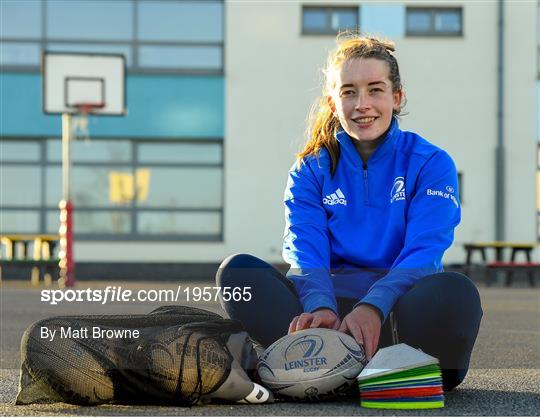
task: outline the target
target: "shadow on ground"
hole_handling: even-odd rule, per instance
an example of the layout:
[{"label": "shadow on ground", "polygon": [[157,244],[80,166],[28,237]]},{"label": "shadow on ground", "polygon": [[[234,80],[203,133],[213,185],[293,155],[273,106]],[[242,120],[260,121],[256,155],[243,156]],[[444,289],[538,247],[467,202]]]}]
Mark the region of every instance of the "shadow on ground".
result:
[{"label": "shadow on ground", "polygon": [[519,416],[537,416],[537,408],[540,403],[540,395],[536,393],[526,392],[479,389],[459,389],[446,395],[446,406],[442,409],[418,410],[385,410],[360,408],[358,399],[350,397],[324,403],[298,403],[279,401],[273,404],[263,405],[234,405],[226,404],[185,407],[136,406],[120,405],[104,405],[93,407],[84,407],[60,403],[43,405],[15,406],[12,402],[0,404],[0,415],[27,416],[67,415],[72,416],[143,416],[147,415],[158,416],[282,416],[286,415],[305,416],[389,416],[393,415],[402,416],[468,416],[508,416],[510,411],[515,410]]}]

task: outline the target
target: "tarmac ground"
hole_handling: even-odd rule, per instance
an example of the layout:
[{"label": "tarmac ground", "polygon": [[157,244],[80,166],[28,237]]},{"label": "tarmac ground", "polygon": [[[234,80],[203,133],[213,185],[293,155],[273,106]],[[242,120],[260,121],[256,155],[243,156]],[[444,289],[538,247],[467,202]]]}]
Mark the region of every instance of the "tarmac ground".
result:
[{"label": "tarmac ground", "polygon": [[[462,416],[538,416],[540,409],[540,288],[526,288],[525,284],[517,283],[511,288],[504,288],[498,285],[488,288],[479,286],[484,314],[478,338],[473,353],[469,372],[464,382],[452,392],[446,394],[446,408],[436,410],[394,411],[361,408],[357,398],[346,398],[320,403],[297,403],[280,401],[264,405],[236,405],[226,404],[184,407],[105,405],[94,407],[84,407],[62,403],[18,406],[14,404],[18,386],[20,359],[19,344],[23,332],[33,322],[51,316],[74,314],[93,314],[146,313],[159,306],[172,303],[156,303],[130,302],[102,304],[96,303],[60,303],[53,305],[41,301],[41,291],[46,288],[31,287],[28,281],[3,281],[0,286],[0,416],[41,416],[78,415],[85,416],[100,415],[205,416],[386,416],[392,415],[437,416],[441,415]],[[177,289],[178,284],[167,282],[117,282],[113,285],[136,291],[141,290]],[[201,303],[186,300],[188,293],[183,293],[184,300],[176,299],[178,304],[203,308],[225,315],[217,301]],[[79,282],[75,289],[102,289],[111,284],[102,282]],[[181,282],[182,289],[211,286],[210,282]]]}]

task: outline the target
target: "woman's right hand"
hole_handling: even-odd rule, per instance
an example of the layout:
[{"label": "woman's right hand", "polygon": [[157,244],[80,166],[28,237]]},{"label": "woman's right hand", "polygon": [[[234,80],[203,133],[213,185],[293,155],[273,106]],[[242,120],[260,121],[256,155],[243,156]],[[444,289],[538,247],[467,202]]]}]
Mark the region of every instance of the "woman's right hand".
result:
[{"label": "woman's right hand", "polygon": [[312,313],[302,313],[301,315],[294,317],[290,324],[288,332],[289,334],[303,329],[314,328],[322,328],[339,329],[341,322],[337,315],[330,309],[323,308],[315,311]]}]

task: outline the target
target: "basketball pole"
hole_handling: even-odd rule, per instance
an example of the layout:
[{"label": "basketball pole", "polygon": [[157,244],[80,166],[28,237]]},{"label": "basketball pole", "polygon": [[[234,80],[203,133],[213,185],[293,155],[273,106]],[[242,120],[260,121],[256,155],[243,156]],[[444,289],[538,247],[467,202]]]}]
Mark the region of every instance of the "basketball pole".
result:
[{"label": "basketball pole", "polygon": [[59,234],[60,240],[59,263],[60,270],[59,287],[69,287],[73,286],[75,282],[75,278],[73,254],[73,208],[70,193],[70,167],[71,169],[70,149],[72,116],[68,113],[62,113],[62,199],[59,204],[60,212],[60,225]]}]

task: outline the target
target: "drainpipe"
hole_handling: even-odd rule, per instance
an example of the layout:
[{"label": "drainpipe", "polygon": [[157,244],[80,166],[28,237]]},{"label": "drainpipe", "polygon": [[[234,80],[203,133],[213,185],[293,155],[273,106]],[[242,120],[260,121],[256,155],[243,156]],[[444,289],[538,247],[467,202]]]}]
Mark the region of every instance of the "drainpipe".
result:
[{"label": "drainpipe", "polygon": [[496,159],[495,206],[495,239],[502,242],[505,238],[505,180],[504,125],[504,0],[498,0],[498,61],[497,84],[498,99],[497,104],[497,136]]}]

